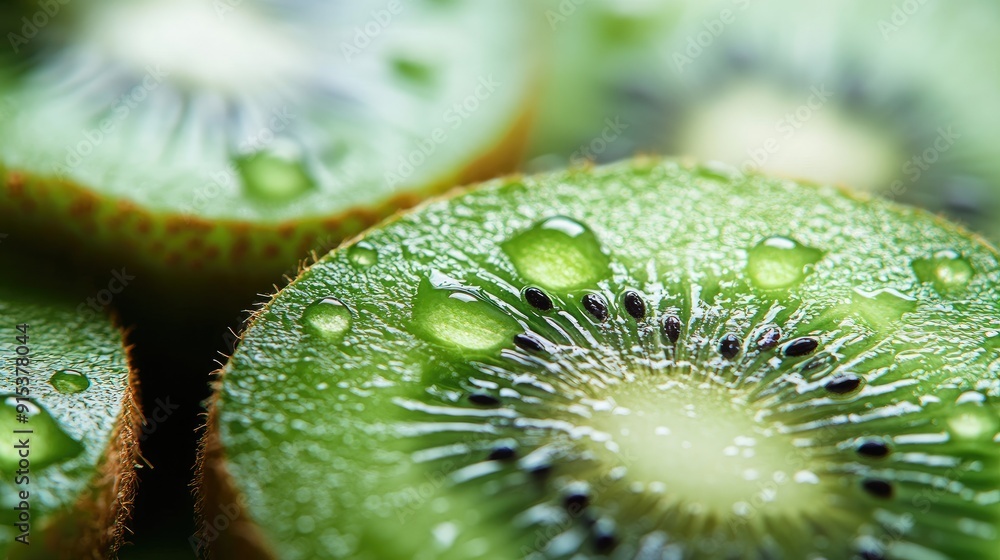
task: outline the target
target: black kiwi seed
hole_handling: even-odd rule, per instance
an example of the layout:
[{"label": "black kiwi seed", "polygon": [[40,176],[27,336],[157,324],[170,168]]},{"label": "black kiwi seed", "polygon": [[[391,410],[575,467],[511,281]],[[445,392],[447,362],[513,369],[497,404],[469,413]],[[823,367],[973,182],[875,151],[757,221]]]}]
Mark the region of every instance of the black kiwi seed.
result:
[{"label": "black kiwi seed", "polygon": [[862,380],[853,374],[841,374],[834,377],[826,383],[825,388],[830,392],[840,395],[851,393],[859,387]]},{"label": "black kiwi seed", "polygon": [[735,334],[726,334],[719,343],[719,351],[722,356],[727,359],[733,359],[738,355],[741,349],[741,341]]},{"label": "black kiwi seed", "polygon": [[506,445],[499,445],[492,450],[488,457],[489,460],[494,461],[504,461],[513,459],[517,456],[517,452],[513,447]]},{"label": "black kiwi seed", "polygon": [[780,329],[776,327],[773,327],[766,330],[759,336],[756,344],[760,351],[767,351],[776,347],[781,339],[781,333]]},{"label": "black kiwi seed", "polygon": [[857,448],[857,453],[862,456],[874,458],[883,458],[889,455],[890,451],[888,445],[880,441],[871,440],[861,443]]},{"label": "black kiwi seed", "polygon": [[604,298],[597,294],[588,294],[583,297],[582,302],[585,309],[596,319],[601,322],[606,321],[609,317],[609,312],[607,304]]},{"label": "black kiwi seed", "polygon": [[813,353],[818,347],[820,342],[816,339],[811,337],[803,337],[791,341],[784,349],[784,355],[791,357],[800,357]]},{"label": "black kiwi seed", "polygon": [[531,335],[523,334],[514,335],[513,341],[515,345],[524,350],[532,352],[542,352],[545,348],[542,343]]},{"label": "black kiwi seed", "polygon": [[599,553],[604,553],[609,552],[617,546],[618,540],[614,533],[614,528],[613,524],[604,520],[601,520],[594,524],[594,549]]},{"label": "black kiwi seed", "polygon": [[871,495],[876,498],[885,499],[891,498],[893,494],[893,487],[889,482],[879,479],[865,479],[862,483],[862,488]]},{"label": "black kiwi seed", "polygon": [[474,404],[484,406],[494,407],[500,405],[500,400],[493,396],[485,393],[473,393],[468,396],[468,400]]},{"label": "black kiwi seed", "polygon": [[574,492],[569,494],[565,497],[563,502],[566,509],[578,511],[582,510],[588,507],[590,503],[590,498],[585,492]]},{"label": "black kiwi seed", "polygon": [[625,292],[623,299],[624,306],[629,315],[638,320],[644,318],[646,314],[646,305],[639,293],[633,290],[630,290]]},{"label": "black kiwi seed", "polygon": [[550,311],[553,307],[553,303],[550,297],[545,292],[538,288],[530,287],[524,291],[525,300],[533,307],[542,311]]},{"label": "black kiwi seed", "polygon": [[681,327],[680,319],[677,316],[671,315],[664,318],[662,327],[663,333],[671,343],[676,343],[680,337]]}]

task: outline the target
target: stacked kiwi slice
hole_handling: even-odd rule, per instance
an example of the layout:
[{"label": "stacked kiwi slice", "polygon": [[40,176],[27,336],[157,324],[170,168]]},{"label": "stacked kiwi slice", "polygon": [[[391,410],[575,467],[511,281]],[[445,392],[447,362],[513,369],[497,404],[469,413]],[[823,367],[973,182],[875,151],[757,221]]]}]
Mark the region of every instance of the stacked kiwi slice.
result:
[{"label": "stacked kiwi slice", "polygon": [[[27,36],[15,29],[21,48],[5,54],[0,96],[11,110],[0,113],[0,218],[8,229],[81,252],[84,261],[103,259],[149,269],[174,291],[183,280],[234,287],[256,279],[272,283],[314,247],[333,244],[431,192],[511,170],[526,130],[536,74],[531,67],[533,27],[529,9],[520,1],[459,2],[434,0],[371,2],[140,0],[84,0],[57,4],[58,12]],[[17,15],[30,19],[39,6],[25,2]]]},{"label": "stacked kiwi slice", "polygon": [[634,104],[621,118],[633,121],[638,144],[706,159],[719,159],[746,170],[755,170],[848,185],[948,214],[997,239],[996,214],[1000,209],[1000,164],[993,154],[1000,113],[992,100],[1000,84],[1000,69],[986,59],[999,48],[996,30],[1000,23],[1000,8],[993,2],[969,2],[959,6],[938,2],[877,3],[854,1],[833,4],[815,1],[758,3],[726,0],[688,4],[684,17],[659,43],[660,63],[644,88],[658,110]]},{"label": "stacked kiwi slice", "polygon": [[0,522],[0,553],[4,558],[23,559],[71,558],[96,559],[112,556],[125,539],[132,500],[136,491],[136,472],[141,415],[136,400],[136,382],[130,369],[121,331],[110,317],[80,310],[87,291],[47,280],[52,277],[46,265],[10,251],[14,241],[5,239],[0,254],[0,315],[5,319],[0,344],[0,371],[5,382],[0,392]]},{"label": "stacked kiwi slice", "polygon": [[192,543],[220,558],[470,559],[475,558],[991,559],[1000,549],[1000,326],[997,298],[1000,267],[996,251],[948,223],[919,211],[821,186],[772,179],[727,168],[643,159],[606,167],[497,181],[402,215],[324,257],[260,309],[225,369],[212,407],[200,471],[205,531]]}]

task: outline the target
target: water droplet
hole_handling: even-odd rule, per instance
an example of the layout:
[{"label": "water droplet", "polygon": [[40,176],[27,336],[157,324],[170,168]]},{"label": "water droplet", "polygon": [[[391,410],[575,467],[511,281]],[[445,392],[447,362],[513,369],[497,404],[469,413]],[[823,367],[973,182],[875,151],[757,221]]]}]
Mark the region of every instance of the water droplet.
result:
[{"label": "water droplet", "polygon": [[918,279],[925,283],[932,283],[938,292],[946,292],[960,289],[965,287],[973,277],[974,271],[970,263],[958,253],[952,250],[945,250],[937,253],[932,257],[913,261],[912,267]]},{"label": "water droplet", "polygon": [[83,373],[73,370],[68,369],[59,371],[52,375],[48,382],[59,392],[65,394],[71,394],[83,392],[90,387],[90,381]]},{"label": "water droplet", "polygon": [[608,258],[603,252],[596,236],[590,230],[580,223],[565,217],[553,217],[543,221],[503,244],[503,248],[517,270],[525,279],[552,290],[565,291],[590,286],[609,275]]},{"label": "water droplet", "polygon": [[307,332],[331,342],[339,341],[347,334],[352,322],[352,314],[350,309],[339,299],[332,297],[328,297],[319,300],[308,306],[302,316],[302,323]]},{"label": "water droplet", "polygon": [[853,295],[850,310],[875,330],[885,332],[891,323],[901,319],[903,315],[916,310],[916,301],[892,289],[885,289],[874,292],[866,292],[856,289]]},{"label": "water droplet", "polygon": [[[20,436],[14,430],[31,430],[32,434],[25,434],[21,437],[30,438],[31,467],[40,469],[55,463],[65,461],[78,455],[84,449],[80,443],[69,436],[47,410],[32,400],[10,394],[0,395],[0,430],[15,440]],[[0,471],[11,472],[17,468],[20,457],[14,445],[5,445],[0,448]],[[20,421],[26,418],[26,422]]]},{"label": "water droplet", "polygon": [[271,148],[238,158],[235,162],[245,188],[250,196],[270,202],[288,201],[312,189],[314,184],[306,170],[298,148],[293,146],[275,144]]},{"label": "water droplet", "polygon": [[991,440],[1000,430],[1000,419],[992,409],[985,405],[986,399],[984,395],[974,392],[966,392],[959,396],[953,409],[946,421],[949,431],[956,440],[974,441],[981,440]]},{"label": "water droplet", "polygon": [[415,334],[428,341],[468,351],[489,352],[508,344],[522,331],[515,320],[487,302],[481,300],[472,293],[453,286],[436,287],[429,281],[423,281],[413,302],[412,322],[411,326]]},{"label": "water droplet", "polygon": [[787,237],[770,237],[761,242],[749,251],[746,269],[751,281],[757,286],[764,289],[772,289],[787,288],[799,283],[807,275],[807,267],[819,261],[823,257],[823,252],[813,248],[805,246]]},{"label": "water droplet", "polygon": [[366,241],[360,241],[349,248],[347,254],[350,261],[357,266],[364,268],[368,268],[377,264],[378,258],[378,252],[371,244]]}]

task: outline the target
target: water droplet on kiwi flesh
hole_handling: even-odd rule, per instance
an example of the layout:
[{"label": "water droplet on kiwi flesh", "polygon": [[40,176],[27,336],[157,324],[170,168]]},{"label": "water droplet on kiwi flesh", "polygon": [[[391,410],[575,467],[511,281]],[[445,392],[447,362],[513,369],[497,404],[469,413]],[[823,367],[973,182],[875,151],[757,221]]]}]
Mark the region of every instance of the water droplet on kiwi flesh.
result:
[{"label": "water droplet on kiwi flesh", "polygon": [[539,222],[503,244],[503,249],[517,271],[525,280],[551,290],[564,292],[589,286],[609,276],[608,260],[596,235],[583,224],[567,217],[557,216]]},{"label": "water droplet on kiwi flesh", "polygon": [[236,163],[244,188],[250,197],[272,204],[290,201],[306,193],[314,188],[314,183],[308,173],[297,149],[293,148],[280,148],[278,142],[274,147],[237,158]]},{"label": "water droplet on kiwi flesh", "polygon": [[341,300],[331,296],[316,301],[307,307],[302,314],[301,321],[306,331],[329,342],[337,342],[344,338],[352,325],[352,312]]},{"label": "water droplet on kiwi flesh", "polygon": [[73,394],[82,392],[86,390],[90,387],[90,381],[85,374],[75,370],[68,369],[62,370],[55,373],[50,377],[49,382],[58,392],[65,394]]},{"label": "water droplet on kiwi flesh", "polygon": [[517,321],[488,302],[483,300],[472,290],[463,288],[459,281],[435,272],[430,278],[423,280],[413,301],[411,330],[426,341],[458,351],[488,353],[509,345],[521,333]]},{"label": "water droplet on kiwi flesh", "polygon": [[360,241],[350,247],[347,251],[348,259],[354,264],[362,268],[368,268],[374,266],[378,261],[378,252],[376,248],[366,241]]},{"label": "water droplet on kiwi flesh", "polygon": [[974,275],[974,270],[968,260],[963,257],[957,252],[953,250],[943,250],[928,258],[913,260],[912,267],[917,278],[922,282],[932,284],[938,292],[945,293],[959,290],[968,285]]},{"label": "water droplet on kiwi flesh", "polygon": [[752,248],[748,254],[746,272],[751,281],[758,287],[766,289],[776,289],[789,288],[798,284],[804,279],[810,266],[818,262],[823,256],[822,251],[806,246],[790,238],[777,236],[765,239]]},{"label": "water droplet on kiwi flesh", "polygon": [[[504,306],[486,301],[485,292],[501,295],[502,289],[477,285],[474,301],[511,318],[500,329],[506,349],[524,348],[526,339],[555,348],[575,346],[578,340],[597,340],[597,347],[575,349],[575,353],[529,353],[530,359],[495,351],[484,361],[457,359],[463,377],[496,384],[516,397],[502,404],[511,414],[510,420],[492,424],[496,435],[482,456],[505,465],[516,456],[522,458],[503,469],[535,474],[527,487],[506,478],[507,489],[561,507],[585,501],[572,492],[578,482],[592,486],[584,508],[598,517],[577,518],[571,523],[590,537],[579,542],[579,554],[593,554],[642,541],[651,514],[664,525],[656,526],[699,557],[762,551],[758,530],[734,512],[751,503],[751,514],[774,520],[822,516],[815,506],[836,499],[859,505],[848,514],[855,524],[840,524],[833,530],[846,558],[856,537],[874,526],[866,498],[899,513],[909,511],[902,497],[923,484],[908,476],[852,470],[859,460],[875,465],[906,452],[907,438],[892,446],[894,434],[914,429],[898,419],[898,403],[876,396],[887,391],[906,401],[905,390],[866,380],[865,361],[893,331],[892,324],[915,307],[914,301],[893,291],[857,292],[849,305],[823,311],[838,317],[852,315],[860,321],[821,320],[829,331],[817,331],[817,321],[794,320],[794,308],[759,325],[744,322],[742,330],[718,334],[736,316],[763,316],[720,307],[713,301],[696,300],[679,308],[671,302],[671,295],[690,293],[686,286],[673,286],[643,298],[644,313],[624,295],[613,304],[596,291],[579,296],[579,304],[556,314],[534,314],[527,318],[529,335]],[[839,554],[804,541],[768,534],[778,539],[776,550]],[[611,321],[611,317],[637,316],[661,316],[658,329],[643,330],[639,321]],[[616,350],[607,340],[617,336],[634,344],[629,351]],[[429,395],[447,393],[451,381],[441,380],[440,390],[427,393],[428,404],[445,405]],[[713,553],[697,549],[697,542],[708,539],[723,544]],[[710,528],[721,520],[733,521],[736,534]],[[735,284],[725,286],[725,301],[746,301],[732,295],[741,289]],[[500,405],[470,398],[468,408]],[[817,535],[809,522],[801,521],[797,527],[809,535]],[[602,531],[592,519],[605,519],[614,531]],[[546,301],[522,288],[524,300]],[[559,452],[534,455],[550,445]],[[801,378],[813,361],[812,377]],[[770,352],[786,339],[779,353]],[[744,349],[744,338],[754,341]],[[844,486],[845,477],[855,486]]]}]

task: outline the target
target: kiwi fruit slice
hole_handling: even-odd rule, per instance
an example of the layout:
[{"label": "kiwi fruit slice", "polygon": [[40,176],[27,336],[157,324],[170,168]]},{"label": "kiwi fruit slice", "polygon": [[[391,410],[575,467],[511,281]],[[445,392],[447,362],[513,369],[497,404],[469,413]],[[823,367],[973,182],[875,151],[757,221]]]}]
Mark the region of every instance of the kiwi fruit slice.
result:
[{"label": "kiwi fruit slice", "polygon": [[184,278],[203,284],[217,276],[231,289],[256,277],[269,283],[306,257],[311,247],[330,245],[436,190],[509,171],[516,163],[528,120],[534,77],[529,61],[534,33],[523,2],[504,0],[477,2],[429,0],[378,2],[203,2],[196,0],[86,0],[60,5],[60,12],[30,40],[31,49],[13,59],[0,82],[0,94],[15,110],[0,115],[0,219],[9,229],[47,237],[39,241],[79,250],[86,260],[102,257],[150,270],[174,291]]},{"label": "kiwi fruit slice", "polygon": [[529,152],[535,156],[529,163],[531,168],[564,167],[567,159],[576,162],[585,160],[610,161],[627,156],[636,149],[634,131],[642,127],[637,123],[622,121],[627,107],[646,107],[651,113],[659,108],[652,104],[656,99],[643,94],[636,84],[642,82],[636,70],[659,67],[660,54],[650,47],[675,25],[682,7],[682,3],[641,0],[590,0],[586,2],[545,0],[539,2],[539,18],[543,20],[550,44],[546,53],[547,76],[539,103],[538,122],[532,134]]},{"label": "kiwi fruit slice", "polygon": [[724,161],[737,167],[865,189],[947,214],[997,239],[1000,234],[995,217],[1000,208],[1000,162],[992,155],[1000,114],[991,100],[1000,85],[1000,69],[982,59],[999,48],[1000,6],[993,2],[971,2],[960,6],[934,2],[875,3],[859,1],[833,4],[813,1],[756,3],[727,1],[690,3],[683,19],[656,46],[662,59],[643,89],[657,111],[639,105],[621,118],[635,124],[632,131],[643,148]]},{"label": "kiwi fruit slice", "polygon": [[85,308],[82,294],[47,275],[52,268],[12,252],[13,237],[0,245],[0,312],[3,334],[0,344],[0,370],[5,381],[0,397],[0,555],[14,559],[91,558],[111,558],[125,539],[132,500],[136,490],[136,472],[141,414],[122,333],[112,319]]},{"label": "kiwi fruit slice", "polygon": [[205,532],[194,542],[223,558],[726,558],[853,559],[996,558],[1000,517],[1000,323],[996,294],[1000,267],[994,249],[928,213],[819,186],[679,162],[641,159],[610,166],[493,182],[406,213],[322,258],[259,310],[223,373],[211,411],[200,474]]}]

